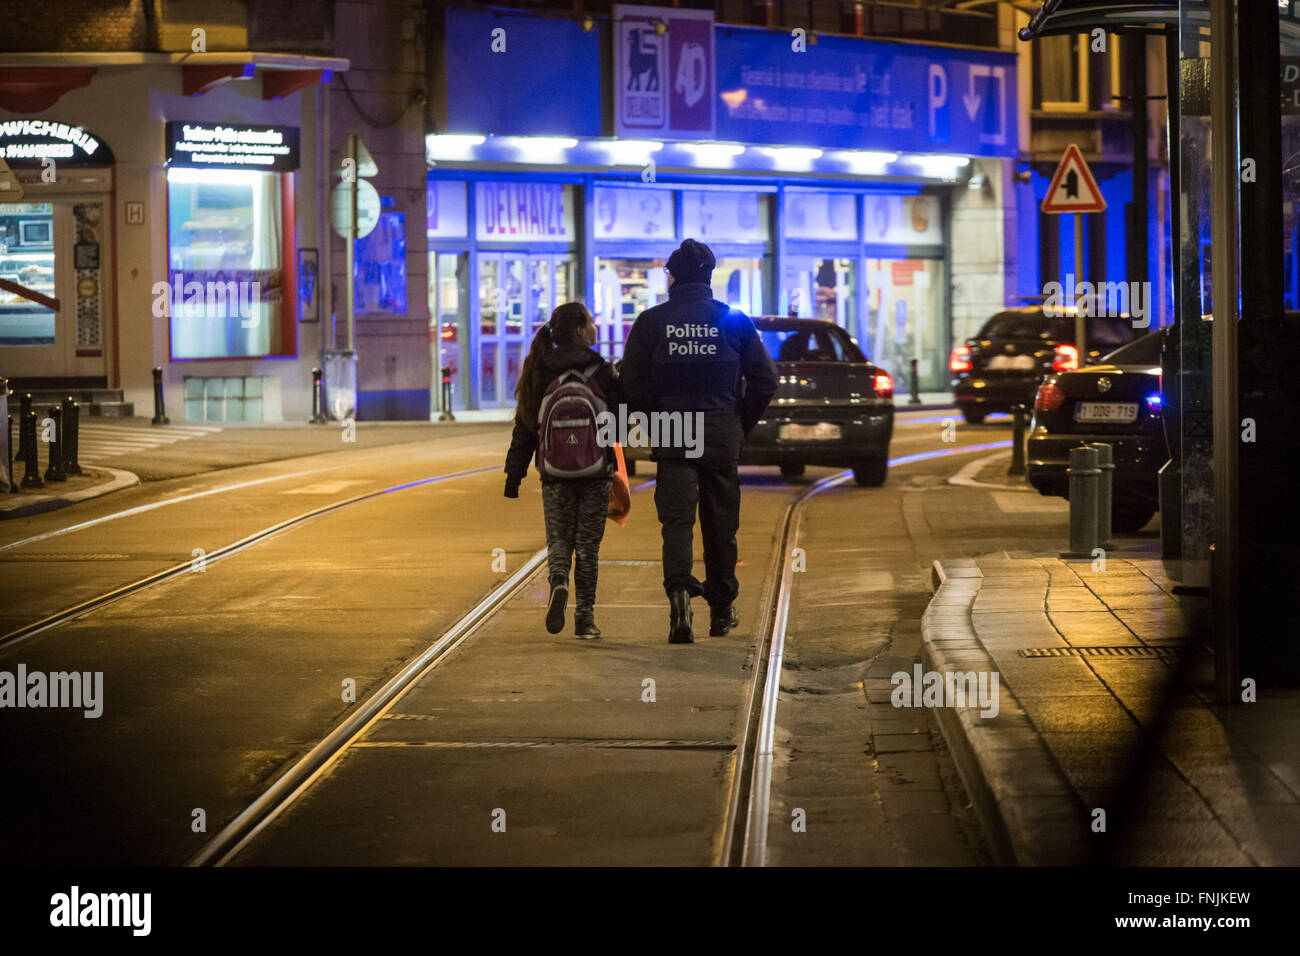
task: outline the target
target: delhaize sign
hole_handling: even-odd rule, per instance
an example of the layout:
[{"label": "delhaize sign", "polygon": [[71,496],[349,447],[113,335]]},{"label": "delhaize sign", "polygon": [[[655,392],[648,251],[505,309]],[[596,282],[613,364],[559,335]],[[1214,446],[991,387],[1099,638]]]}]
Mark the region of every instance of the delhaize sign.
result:
[{"label": "delhaize sign", "polygon": [[628,138],[711,139],[714,133],[715,79],[716,69],[713,12],[670,8],[614,5],[615,118],[616,136]]}]

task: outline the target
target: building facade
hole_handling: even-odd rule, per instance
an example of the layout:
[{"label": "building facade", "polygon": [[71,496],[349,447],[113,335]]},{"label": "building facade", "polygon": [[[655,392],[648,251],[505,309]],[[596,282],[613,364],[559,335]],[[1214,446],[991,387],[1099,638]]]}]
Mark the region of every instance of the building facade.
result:
[{"label": "building facade", "polygon": [[[708,242],[716,253],[715,296],[751,314],[816,316],[836,321],[903,384],[915,359],[922,391],[943,390],[955,322],[968,324],[1003,307],[1015,285],[1016,216],[1010,205],[1021,141],[1015,55],[989,47],[957,47],[715,23],[712,11],[615,5],[599,16],[536,16],[535,11],[450,7],[433,27],[434,130],[428,138],[427,226],[432,365],[451,377],[454,410],[508,407],[530,339],[558,303],[571,299],[587,302],[599,324],[601,352],[615,359],[637,314],[667,297],[665,259],[686,236]],[[1001,38],[1012,41],[1009,18]]]},{"label": "building facade", "polygon": [[311,369],[321,354],[319,251],[325,243],[328,150],[322,126],[324,87],[348,62],[333,56],[333,4],[308,2],[293,6],[232,3],[69,3],[9,12],[0,50],[0,156],[11,170],[9,196],[0,195],[0,372],[20,387],[115,388],[144,414],[153,407],[153,367],[161,367],[167,408],[173,418],[222,422],[305,419],[309,413]]}]

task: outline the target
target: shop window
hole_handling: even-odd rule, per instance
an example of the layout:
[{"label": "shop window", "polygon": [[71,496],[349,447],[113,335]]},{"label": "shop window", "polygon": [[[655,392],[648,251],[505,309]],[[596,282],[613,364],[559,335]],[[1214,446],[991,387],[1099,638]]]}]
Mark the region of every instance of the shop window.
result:
[{"label": "shop window", "polygon": [[184,380],[185,416],[189,421],[221,422],[225,423],[259,421],[264,420],[264,381],[262,377],[251,376],[241,377],[208,377],[186,376]]},{"label": "shop window", "polygon": [[366,236],[355,240],[354,267],[354,300],[356,314],[396,314],[403,315],[407,313],[405,217],[404,213],[390,211],[381,213],[374,229]]},{"label": "shop window", "polygon": [[595,261],[595,305],[594,312],[598,326],[598,349],[602,355],[611,360],[621,357],[624,343],[634,321],[646,309],[667,300],[668,294],[666,259],[622,259],[598,257]]},{"label": "shop window", "polygon": [[291,353],[293,343],[285,341],[282,322],[283,248],[280,174],[245,170],[171,168],[168,173],[169,265],[166,312],[159,307],[160,284],[154,286],[155,314],[170,314],[171,352],[173,359],[246,357]]},{"label": "shop window", "polygon": [[55,299],[54,207],[49,203],[0,204],[0,278],[6,281],[8,287],[0,287],[0,347],[19,346],[49,346],[55,343],[55,311],[40,299]]},{"label": "shop window", "polygon": [[912,358],[917,360],[921,388],[926,391],[938,391],[946,387],[946,364],[948,344],[945,327],[943,264],[941,260],[911,259],[867,259],[867,313],[858,340],[870,360],[885,369],[898,381],[906,381]]},{"label": "shop window", "polygon": [[759,257],[751,258],[724,257],[717,260],[712,276],[713,297],[750,316],[763,314],[762,280],[764,259]]},{"label": "shop window", "polygon": [[431,239],[444,238],[467,238],[467,223],[466,184],[462,182],[428,179],[426,193],[427,237]]},{"label": "shop window", "polygon": [[807,318],[825,319],[834,322],[855,336],[859,334],[857,318],[857,261],[852,259],[825,259],[810,257],[792,256],[787,260],[785,281],[782,286],[788,300],[785,304],[786,314]]},{"label": "shop window", "polygon": [[593,237],[598,240],[611,239],[630,239],[644,241],[659,239],[671,241],[675,234],[673,194],[671,190],[635,187],[596,186],[593,190],[595,212]]},{"label": "shop window", "polygon": [[713,190],[682,190],[682,236],[708,243],[716,241],[741,242],[766,242],[770,235],[768,208],[770,197],[752,192]]}]

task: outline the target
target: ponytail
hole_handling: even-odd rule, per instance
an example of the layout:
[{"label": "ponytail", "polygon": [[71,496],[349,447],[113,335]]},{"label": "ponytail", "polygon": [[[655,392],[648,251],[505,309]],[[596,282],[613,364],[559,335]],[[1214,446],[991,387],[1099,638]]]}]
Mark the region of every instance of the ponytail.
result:
[{"label": "ponytail", "polygon": [[516,420],[523,424],[530,430],[535,431],[537,426],[538,401],[536,384],[539,375],[542,356],[552,349],[554,345],[550,323],[542,326],[535,335],[523,364],[515,390],[516,406]]},{"label": "ponytail", "polygon": [[542,373],[541,364],[543,356],[555,347],[570,348],[578,344],[578,332],[588,324],[594,324],[594,319],[585,306],[575,301],[558,306],[553,312],[548,323],[542,326],[535,335],[523,364],[515,391],[516,403],[516,420],[523,424],[531,431],[536,431],[541,392],[547,383],[538,382]]}]

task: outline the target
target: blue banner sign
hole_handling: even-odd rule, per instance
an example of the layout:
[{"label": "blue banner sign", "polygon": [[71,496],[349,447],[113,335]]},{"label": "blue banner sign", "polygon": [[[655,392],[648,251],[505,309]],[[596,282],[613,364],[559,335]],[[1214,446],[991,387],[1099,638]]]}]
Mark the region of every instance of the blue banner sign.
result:
[{"label": "blue banner sign", "polygon": [[1013,54],[821,36],[813,46],[795,42],[789,33],[719,27],[716,39],[717,73],[716,133],[718,140],[808,147],[1001,156],[1017,156],[1016,62]]},{"label": "blue banner sign", "polygon": [[576,21],[532,16],[531,12],[503,12],[450,8],[446,9],[446,121],[441,132],[510,135],[546,135],[601,136],[601,84],[599,31],[584,31]]}]

